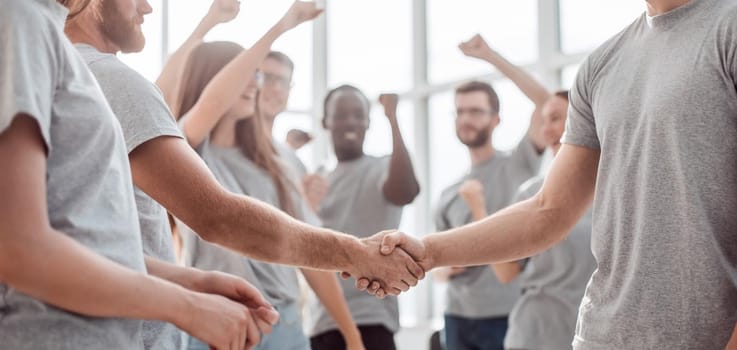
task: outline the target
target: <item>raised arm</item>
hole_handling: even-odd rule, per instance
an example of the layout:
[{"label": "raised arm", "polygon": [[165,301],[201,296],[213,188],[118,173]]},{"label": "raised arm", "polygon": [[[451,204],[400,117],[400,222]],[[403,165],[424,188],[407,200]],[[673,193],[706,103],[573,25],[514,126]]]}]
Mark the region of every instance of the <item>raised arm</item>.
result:
[{"label": "raised arm", "polygon": [[183,128],[184,133],[191,145],[196,147],[201,144],[214,127],[242,93],[269,52],[274,41],[284,33],[302,23],[318,16],[323,11],[316,8],[315,2],[295,1],[283,17],[262,37],[250,48],[243,51],[218,72],[205,88],[203,92],[191,110],[186,113]]},{"label": "raised arm", "polygon": [[385,198],[395,205],[406,205],[412,202],[419,193],[420,189],[419,184],[416,178],[410,156],[402,137],[399,127],[397,117],[398,95],[394,94],[382,94],[379,99],[384,108],[384,111],[390,123],[392,134],[393,151],[390,160],[389,172],[386,180],[383,186],[383,191]]},{"label": "raised arm", "polygon": [[495,67],[504,75],[508,78],[535,104],[535,109],[532,116],[528,133],[529,136],[540,152],[546,145],[541,133],[542,123],[541,113],[543,105],[553,94],[531,75],[519,67],[511,63],[500,54],[491,48],[483,38],[478,33],[469,40],[460,44],[459,48],[466,56],[480,59],[487,62]]},{"label": "raised arm", "polygon": [[[472,215],[472,219],[474,222],[483,220],[489,215],[485,204],[483,184],[477,180],[468,180],[462,184],[459,190],[460,196],[469,207]],[[493,263],[489,266],[493,270],[499,281],[505,284],[511,282],[518,276],[521,271],[519,262],[509,262]]]},{"label": "raised arm", "polygon": [[229,22],[238,15],[240,8],[240,2],[236,0],[213,0],[209,10],[192,33],[185,41],[169,58],[162,71],[157,79],[156,84],[162,92],[168,106],[173,110],[176,105],[185,65],[189,55],[196,46],[203,42],[204,38],[208,32],[218,24]]}]

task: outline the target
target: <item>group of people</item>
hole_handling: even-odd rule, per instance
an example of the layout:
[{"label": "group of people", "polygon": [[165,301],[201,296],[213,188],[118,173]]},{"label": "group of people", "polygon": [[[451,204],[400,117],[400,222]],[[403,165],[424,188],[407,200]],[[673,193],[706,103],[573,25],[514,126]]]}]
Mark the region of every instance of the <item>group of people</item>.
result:
[{"label": "group of people", "polygon": [[[306,138],[295,134],[288,145],[272,138],[273,121],[287,108],[294,62],[270,47],[283,34],[323,12],[314,2],[295,1],[282,18],[248,49],[231,42],[203,42],[211,28],[234,19],[240,11],[238,0],[216,0],[189,38],[170,57],[154,85],[116,58],[118,52],[138,52],[146,45],[140,24],[152,10],[146,0],[0,0],[0,194],[0,349],[131,349],[392,350],[400,322],[396,296],[414,286],[432,270],[433,279],[449,282],[443,342],[448,350],[525,349],[737,349],[737,338],[730,342],[737,318],[737,19],[736,0],[647,0],[647,12],[586,59],[571,91],[550,91],[528,73],[506,60],[478,35],[458,46],[465,56],[486,61],[513,82],[535,104],[527,134],[511,152],[495,151],[491,138],[500,122],[500,100],[490,83],[466,82],[455,89],[455,128],[459,141],[467,147],[472,168],[440,196],[435,217],[437,233],[420,239],[397,231],[404,206],[413,202],[421,190],[399,127],[396,94],[382,94],[378,100],[392,129],[392,154],[380,158],[363,153],[371,100],[355,86],[343,85],[326,92],[322,125],[329,133],[338,163],[329,173],[310,173],[293,150]],[[299,274],[318,298],[309,302],[309,323],[302,315]],[[541,160],[546,148],[556,154],[548,174],[540,175]]]}]

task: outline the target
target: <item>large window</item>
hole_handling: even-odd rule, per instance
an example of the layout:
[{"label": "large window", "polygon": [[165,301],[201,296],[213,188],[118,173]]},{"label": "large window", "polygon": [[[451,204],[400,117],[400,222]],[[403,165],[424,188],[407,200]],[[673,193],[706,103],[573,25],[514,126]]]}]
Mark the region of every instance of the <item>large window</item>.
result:
[{"label": "large window", "polygon": [[496,0],[427,0],[427,15],[429,46],[429,74],[431,82],[446,82],[490,72],[490,67],[482,62],[464,57],[457,47],[461,42],[480,32],[490,44],[494,48],[515,62],[523,64],[535,61],[538,55],[537,44],[537,0],[516,0],[512,1]]},{"label": "large window", "polygon": [[592,50],[623,29],[646,10],[646,2],[638,0],[613,1],[605,0],[560,0],[560,14],[562,49],[563,53],[578,53]]},{"label": "large window", "polygon": [[[289,129],[298,128],[325,138],[318,116],[313,113],[313,101],[321,101],[327,91],[314,91],[314,81],[326,80],[329,89],[348,82],[363,90],[372,101],[371,126],[366,138],[365,150],[369,155],[388,155],[392,149],[390,128],[377,99],[381,92],[397,92],[403,96],[399,108],[399,122],[405,141],[417,165],[419,159],[426,160],[429,169],[419,169],[418,176],[427,200],[406,207],[400,229],[422,235],[417,225],[431,222],[440,193],[470,169],[468,150],[457,140],[454,123],[453,84],[468,79],[490,79],[500,98],[502,122],[493,135],[494,146],[503,151],[512,149],[525,135],[534,106],[510,81],[502,77],[488,64],[462,55],[456,46],[476,33],[481,33],[492,47],[514,63],[528,67],[533,75],[546,77],[549,89],[570,88],[583,57],[645,12],[646,4],[641,0],[614,1],[606,0],[547,0],[558,4],[556,13],[540,13],[537,0],[425,0],[426,13],[412,13],[417,0],[327,0],[327,34],[316,36],[311,23],[304,24],[280,38],[273,48],[284,52],[295,61],[294,82],[287,113],[277,118],[273,136],[282,141]],[[169,14],[161,14],[165,0],[150,0],[155,12],[147,17],[144,27],[148,44],[142,53],[122,56],[123,60],[153,81],[160,71],[163,52],[172,52],[186,39],[210,6],[210,0],[168,0]],[[294,0],[250,0],[242,3],[241,13],[237,19],[214,29],[205,40],[231,40],[248,48],[281,17]],[[401,320],[404,325],[422,324],[428,309],[438,323],[445,306],[445,285],[426,283],[430,288],[414,290],[400,299]],[[413,61],[414,34],[414,17],[426,15],[427,57]],[[308,145],[298,153],[311,171],[322,165],[329,168],[335,164],[335,157],[327,157],[326,164],[313,164],[313,159],[323,159],[326,144]],[[560,33],[561,48],[539,42],[538,33]],[[421,67],[427,63],[428,84],[413,84],[414,67]],[[429,149],[415,148],[416,136],[429,137]],[[326,62],[327,71],[313,71],[313,59]],[[327,52],[313,52],[314,41],[327,44]],[[168,31],[163,30],[163,18],[168,19]],[[554,57],[555,61],[543,61],[540,57]]]}]

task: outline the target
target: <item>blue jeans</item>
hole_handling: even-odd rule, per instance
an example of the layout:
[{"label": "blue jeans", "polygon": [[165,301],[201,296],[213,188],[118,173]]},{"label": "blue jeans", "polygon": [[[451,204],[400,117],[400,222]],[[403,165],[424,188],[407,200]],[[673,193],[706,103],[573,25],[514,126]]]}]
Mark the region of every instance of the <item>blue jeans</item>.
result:
[{"label": "blue jeans", "polygon": [[465,318],[456,316],[445,315],[444,344],[446,350],[504,350],[504,340],[508,326],[508,317],[476,319]]},{"label": "blue jeans", "polygon": [[[275,306],[280,316],[280,320],[269,335],[263,335],[260,344],[254,349],[259,350],[310,350],[310,343],[303,331],[301,317],[297,303],[291,303],[289,304],[279,305]],[[187,350],[210,350],[209,346],[194,338],[190,337],[188,343]]]}]

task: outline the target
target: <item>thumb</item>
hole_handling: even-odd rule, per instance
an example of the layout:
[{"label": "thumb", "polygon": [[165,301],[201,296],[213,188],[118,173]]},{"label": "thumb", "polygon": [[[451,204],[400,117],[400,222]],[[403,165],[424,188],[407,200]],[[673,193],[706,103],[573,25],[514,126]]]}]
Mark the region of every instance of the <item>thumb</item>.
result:
[{"label": "thumb", "polygon": [[241,302],[248,307],[253,309],[262,308],[273,309],[273,307],[266,299],[261,293],[258,289],[249,283],[243,280],[239,280],[236,286],[236,291],[239,298],[239,302]]},{"label": "thumb", "polygon": [[395,232],[386,235],[383,237],[381,247],[381,253],[384,255],[388,255],[392,253],[396,247],[400,247],[414,259],[419,260],[423,258],[425,254],[425,250],[424,246],[420,240],[411,237],[401,232]]}]

